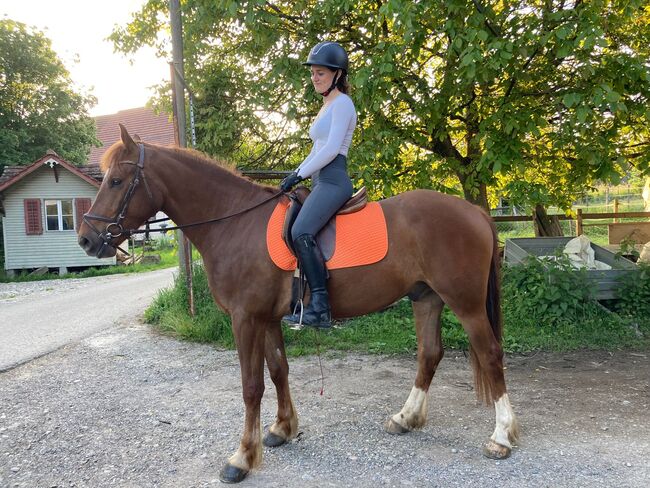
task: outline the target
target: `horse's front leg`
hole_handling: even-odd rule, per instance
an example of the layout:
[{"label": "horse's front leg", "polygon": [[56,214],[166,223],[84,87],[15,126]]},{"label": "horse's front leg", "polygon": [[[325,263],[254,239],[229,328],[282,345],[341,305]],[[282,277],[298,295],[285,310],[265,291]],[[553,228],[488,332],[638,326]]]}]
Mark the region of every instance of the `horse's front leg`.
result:
[{"label": "horse's front leg", "polygon": [[298,429],[298,418],[291,398],[288,380],[289,369],[285,349],[281,326],[279,322],[268,323],[266,334],[265,356],[270,376],[275,386],[277,394],[278,406],[276,421],[271,426],[263,441],[264,445],[268,447],[278,447],[296,436]]},{"label": "horse's front leg", "polygon": [[260,421],[260,405],[264,390],[264,351],[266,323],[250,317],[238,317],[232,316],[232,327],[239,356],[245,409],[244,430],[241,439],[239,448],[229,459],[220,474],[221,481],[228,483],[234,483],[242,481],[251,469],[258,467],[262,461],[262,449]]}]

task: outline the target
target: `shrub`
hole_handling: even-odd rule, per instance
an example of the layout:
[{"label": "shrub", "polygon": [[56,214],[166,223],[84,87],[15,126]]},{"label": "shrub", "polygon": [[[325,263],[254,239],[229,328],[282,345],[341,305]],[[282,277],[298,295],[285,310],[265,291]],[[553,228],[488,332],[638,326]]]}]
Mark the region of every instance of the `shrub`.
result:
[{"label": "shrub", "polygon": [[581,319],[593,312],[595,305],[592,286],[584,269],[575,269],[565,255],[558,255],[555,260],[545,260],[530,256],[524,265],[512,266],[505,266],[503,270],[502,293],[505,298],[503,302],[504,313],[511,321],[527,323],[532,319],[552,324],[568,319]]},{"label": "shrub", "polygon": [[191,317],[188,310],[189,298],[184,276],[177,276],[173,287],[160,291],[157,297],[145,313],[145,320],[165,331],[174,333],[185,339],[190,339],[201,342],[214,342],[224,347],[234,348],[234,340],[228,315],[217,307],[213,299],[209,289],[206,272],[202,265],[193,264],[193,281],[195,312],[195,317]]},{"label": "shrub", "polygon": [[620,278],[619,299],[615,309],[621,314],[636,317],[650,317],[650,265],[646,264],[639,264],[639,269],[637,274],[632,279],[629,275],[625,275]]}]

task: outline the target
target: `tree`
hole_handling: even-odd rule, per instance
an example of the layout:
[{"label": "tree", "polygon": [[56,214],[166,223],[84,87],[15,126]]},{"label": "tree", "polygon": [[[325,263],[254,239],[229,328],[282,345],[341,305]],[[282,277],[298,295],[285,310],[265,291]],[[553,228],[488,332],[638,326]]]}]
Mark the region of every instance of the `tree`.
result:
[{"label": "tree", "polygon": [[[555,204],[565,208],[597,180],[615,180],[630,163],[647,172],[649,165],[650,76],[647,64],[650,42],[650,12],[645,1],[528,0],[495,2],[476,0],[324,0],[230,1],[187,0],[183,4],[186,68],[190,80],[202,80],[207,66],[218,66],[219,73],[228,77],[238,100],[222,101],[210,118],[252,109],[254,113],[277,114],[261,132],[259,118],[243,117],[239,137],[257,137],[260,146],[288,154],[292,164],[305,154],[307,128],[318,109],[317,97],[309,87],[307,71],[300,65],[312,45],[326,38],[341,42],[351,55],[353,96],[359,111],[359,130],[351,161],[361,180],[383,196],[412,187],[447,189],[457,185],[468,200],[488,208],[488,186],[520,204]],[[150,0],[126,27],[116,29],[112,36],[117,48],[128,54],[144,44],[157,45],[162,53],[166,48],[159,34],[165,27],[165,1]]]},{"label": "tree", "polygon": [[94,97],[81,95],[75,92],[68,72],[51,47],[51,43],[43,34],[21,23],[6,19],[0,19],[0,173],[5,165],[29,163],[42,156],[48,149],[52,149],[65,159],[76,164],[87,164],[91,144],[97,143],[94,122],[86,113],[95,102]]}]

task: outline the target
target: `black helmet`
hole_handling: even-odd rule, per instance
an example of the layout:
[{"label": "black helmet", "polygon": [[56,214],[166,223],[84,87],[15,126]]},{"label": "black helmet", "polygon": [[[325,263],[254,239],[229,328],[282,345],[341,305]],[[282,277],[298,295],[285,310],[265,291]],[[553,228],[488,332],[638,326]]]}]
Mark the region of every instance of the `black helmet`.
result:
[{"label": "black helmet", "polygon": [[313,47],[309,54],[307,61],[301,64],[308,66],[319,65],[329,67],[335,69],[341,69],[347,72],[348,70],[348,57],[346,52],[342,46],[335,42],[324,41]]}]

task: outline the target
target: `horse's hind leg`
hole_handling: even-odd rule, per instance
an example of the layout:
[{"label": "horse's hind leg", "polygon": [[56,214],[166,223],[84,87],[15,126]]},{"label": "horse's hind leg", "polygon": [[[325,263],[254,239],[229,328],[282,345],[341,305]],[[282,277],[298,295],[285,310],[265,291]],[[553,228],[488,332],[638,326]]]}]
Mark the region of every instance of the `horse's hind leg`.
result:
[{"label": "horse's hind leg", "polygon": [[518,439],[519,431],[518,423],[507,394],[503,368],[503,350],[492,329],[484,307],[478,306],[468,313],[466,306],[456,311],[451,304],[450,306],[457,315],[470,339],[472,364],[474,371],[476,389],[479,399],[482,395],[487,403],[493,402],[495,407],[496,419],[495,431],[484,447],[484,455],[494,459],[504,459],[510,455],[513,443]]},{"label": "horse's hind leg", "polygon": [[429,288],[422,285],[410,294],[414,313],[418,347],[417,352],[418,368],[414,385],[406,402],[401,411],[391,417],[387,422],[385,428],[390,434],[402,434],[424,426],[427,418],[427,395],[429,387],[438,365],[444,354],[441,339],[440,318],[444,304],[440,297]]},{"label": "horse's hind leg", "polygon": [[276,447],[285,443],[296,435],[298,430],[298,418],[291,398],[288,380],[288,373],[289,369],[285,351],[285,347],[280,322],[274,322],[267,325],[265,348],[265,355],[268,369],[277,393],[278,407],[276,421],[271,426],[263,441],[264,445],[268,447]]}]

